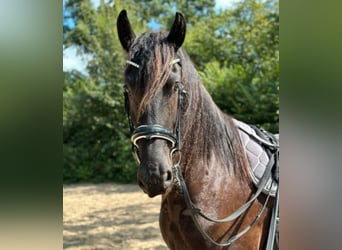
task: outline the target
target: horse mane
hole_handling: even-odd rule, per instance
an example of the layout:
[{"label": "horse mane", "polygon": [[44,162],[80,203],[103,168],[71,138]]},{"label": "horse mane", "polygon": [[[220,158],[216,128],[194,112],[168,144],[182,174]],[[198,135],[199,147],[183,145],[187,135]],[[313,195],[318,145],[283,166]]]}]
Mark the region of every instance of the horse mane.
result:
[{"label": "horse mane", "polygon": [[235,174],[239,175],[241,180],[247,175],[247,161],[237,128],[234,124],[231,116],[223,113],[216,105],[207,91],[204,87],[194,66],[191,60],[184,49],[180,48],[176,53],[174,48],[166,41],[167,33],[163,32],[152,32],[145,33],[135,40],[130,51],[129,56],[131,60],[137,63],[142,67],[139,71],[139,80],[134,82],[138,82],[143,86],[137,86],[142,95],[142,100],[138,109],[138,117],[143,113],[148,105],[153,99],[159,90],[163,88],[170,73],[171,68],[169,64],[173,59],[180,58],[182,67],[182,74],[181,79],[187,93],[182,106],[181,131],[181,151],[183,156],[181,164],[184,166],[190,166],[194,164],[199,160],[208,165],[213,156],[220,160],[222,164],[233,170]]},{"label": "horse mane", "polygon": [[[191,60],[185,51],[182,49],[177,53],[180,58],[182,63],[182,81],[185,86],[187,93],[185,106],[183,107],[184,111],[181,127],[181,131],[183,131],[182,146],[182,154],[186,156],[183,164],[187,166],[195,163],[201,154],[201,160],[208,165],[212,157],[220,160],[222,164],[229,168],[243,180],[247,175],[247,161],[238,130],[235,125],[231,116],[222,112],[217,106],[203,85],[195,68]],[[196,145],[196,150],[193,150],[194,145]]]}]

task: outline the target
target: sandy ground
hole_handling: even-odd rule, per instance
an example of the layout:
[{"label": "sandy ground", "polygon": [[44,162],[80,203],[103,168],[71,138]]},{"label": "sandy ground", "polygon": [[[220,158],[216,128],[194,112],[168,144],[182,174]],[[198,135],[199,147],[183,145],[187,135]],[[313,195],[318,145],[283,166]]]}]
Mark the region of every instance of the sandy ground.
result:
[{"label": "sandy ground", "polygon": [[79,185],[64,185],[63,190],[63,248],[71,250],[96,250],[119,249],[148,249],[161,250],[168,249],[162,238],[159,228],[159,222],[160,196],[151,199],[141,191],[137,185],[97,184],[83,184]]}]

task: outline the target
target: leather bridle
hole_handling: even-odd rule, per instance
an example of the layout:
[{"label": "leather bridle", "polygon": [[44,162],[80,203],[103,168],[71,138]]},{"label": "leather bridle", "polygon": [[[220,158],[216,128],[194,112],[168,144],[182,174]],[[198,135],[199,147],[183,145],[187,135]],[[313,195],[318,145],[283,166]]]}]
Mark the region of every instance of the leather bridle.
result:
[{"label": "leather bridle", "polygon": [[[135,127],[130,114],[129,99],[128,91],[124,87],[125,107],[125,111],[127,115],[129,123],[131,134],[132,151],[136,159],[140,164],[140,154],[139,150],[138,141],[142,139],[148,140],[157,139],[161,139],[169,142],[171,146],[170,151],[170,156],[171,160],[174,152],[180,152],[180,116],[183,99],[186,92],[183,85],[180,81],[177,81],[178,96],[177,105],[177,112],[176,123],[174,128],[172,132],[168,129],[162,126],[157,124],[147,125],[140,125],[137,127]],[[170,66],[177,63],[181,66],[180,59],[175,59],[170,62]],[[131,61],[125,61],[129,64],[139,69],[139,65]]]}]

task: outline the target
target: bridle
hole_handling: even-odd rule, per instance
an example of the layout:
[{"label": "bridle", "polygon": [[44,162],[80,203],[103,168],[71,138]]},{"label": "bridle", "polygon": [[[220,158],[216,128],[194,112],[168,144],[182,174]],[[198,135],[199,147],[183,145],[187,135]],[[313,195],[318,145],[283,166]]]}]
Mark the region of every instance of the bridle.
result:
[{"label": "bridle", "polygon": [[[130,114],[129,99],[128,91],[124,87],[125,107],[125,111],[128,118],[131,134],[132,151],[136,159],[140,164],[140,154],[139,150],[138,141],[142,139],[147,140],[157,139],[161,139],[166,141],[170,143],[170,157],[172,160],[172,155],[176,152],[180,152],[180,119],[182,104],[186,92],[183,85],[180,81],[176,81],[178,92],[176,123],[174,128],[172,132],[168,129],[162,126],[157,124],[149,125],[140,125],[137,127],[135,127]],[[127,59],[126,63],[130,64],[130,65],[139,69],[141,66]],[[175,59],[170,62],[170,67],[174,64],[179,64],[181,67],[180,59]]]},{"label": "bridle", "polygon": [[[198,219],[199,216],[209,221],[217,223],[223,223],[235,220],[247,210],[259,196],[266,185],[271,173],[271,167],[267,167],[262,178],[261,178],[259,187],[253,196],[243,205],[230,215],[222,219],[212,218],[202,213],[200,208],[197,207],[191,200],[180,166],[180,156],[179,159],[172,167],[174,186],[175,184],[183,195],[187,208],[183,211],[183,215],[190,216],[198,230],[204,238],[215,245],[222,247],[229,246],[252,228],[258,220],[265,209],[269,199],[270,192],[267,194],[265,202],[252,222],[241,231],[229,238],[226,242],[220,243],[213,240],[202,228]],[[132,151],[140,164],[139,147],[137,142],[142,139],[148,140],[157,139],[161,139],[171,143],[170,155],[171,159],[174,152],[180,152],[180,144],[181,110],[186,92],[182,83],[177,81],[178,92],[177,113],[176,124],[172,132],[168,129],[158,124],[150,125],[141,125],[135,127],[130,114],[128,91],[124,87],[125,109],[128,118],[131,134]],[[273,250],[274,236],[270,229],[266,250]],[[132,66],[139,69],[140,65],[128,60],[126,62]],[[170,65],[177,63],[181,66],[180,59],[175,59],[171,61]],[[276,206],[275,205],[272,215],[272,221],[273,219],[273,215],[278,213]],[[274,162],[274,157],[271,158],[268,165],[272,166]]]}]

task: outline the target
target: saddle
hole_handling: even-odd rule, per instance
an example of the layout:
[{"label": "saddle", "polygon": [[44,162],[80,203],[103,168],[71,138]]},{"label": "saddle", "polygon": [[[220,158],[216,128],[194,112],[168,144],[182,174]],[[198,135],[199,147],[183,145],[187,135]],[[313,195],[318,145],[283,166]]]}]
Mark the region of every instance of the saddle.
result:
[{"label": "saddle", "polygon": [[[262,177],[267,167],[272,167],[272,174],[268,180],[263,190],[263,193],[268,194],[268,193],[274,198],[278,190],[279,180],[279,134],[274,135],[264,130],[253,125],[249,125],[240,121],[234,119],[234,123],[235,123],[239,130],[241,140],[243,144],[245,151],[249,164],[248,172],[254,184],[258,187]],[[272,161],[270,162],[271,157]]]},{"label": "saddle", "polygon": [[269,250],[279,249],[279,194],[278,190],[279,186],[279,134],[272,134],[264,130],[253,125],[249,125],[240,121],[233,119],[239,131],[240,136],[249,164],[248,172],[255,186],[258,188],[261,182],[266,169],[271,168],[271,173],[262,191],[262,192],[275,198],[275,203],[273,207],[266,249]]}]

